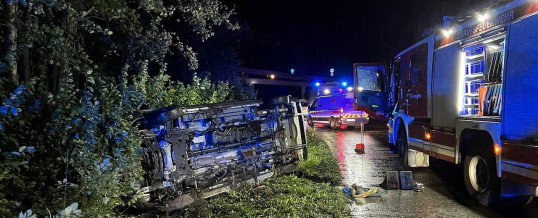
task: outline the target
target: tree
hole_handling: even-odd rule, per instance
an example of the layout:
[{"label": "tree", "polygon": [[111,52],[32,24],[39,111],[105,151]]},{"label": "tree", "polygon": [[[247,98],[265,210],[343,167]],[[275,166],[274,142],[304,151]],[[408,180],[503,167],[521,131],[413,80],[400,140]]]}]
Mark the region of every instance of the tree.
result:
[{"label": "tree", "polygon": [[[140,179],[143,174],[140,161],[142,139],[139,135],[137,127],[131,125],[134,116],[142,106],[159,107],[175,104],[207,103],[228,100],[234,97],[227,83],[212,84],[209,80],[194,79],[200,85],[185,85],[170,81],[167,75],[166,57],[172,54],[178,54],[185,58],[187,66],[194,71],[198,66],[197,55],[188,42],[195,38],[205,42],[216,34],[214,28],[219,27],[229,30],[236,30],[239,26],[229,20],[235,12],[216,0],[46,0],[4,0],[0,6],[2,13],[7,18],[1,20],[0,30],[4,37],[0,65],[0,95],[4,101],[0,103],[0,209],[0,216],[11,216],[30,207],[39,214],[47,214],[47,210],[57,210],[65,208],[74,202],[79,202],[84,216],[114,216],[117,209],[133,202],[139,194]],[[168,26],[177,25],[189,27],[191,33],[184,35]],[[157,72],[153,77],[148,72]]]}]

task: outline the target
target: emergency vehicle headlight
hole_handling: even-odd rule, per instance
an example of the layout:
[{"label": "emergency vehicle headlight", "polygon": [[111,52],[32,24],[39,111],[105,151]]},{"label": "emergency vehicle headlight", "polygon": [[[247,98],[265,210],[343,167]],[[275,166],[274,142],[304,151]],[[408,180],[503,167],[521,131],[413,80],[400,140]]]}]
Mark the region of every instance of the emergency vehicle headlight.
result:
[{"label": "emergency vehicle headlight", "polygon": [[352,91],[352,87],[347,87],[347,91],[350,92]]},{"label": "emergency vehicle headlight", "polygon": [[452,29],[442,29],[441,31],[444,37],[450,37],[450,36],[452,33],[453,32]]},{"label": "emergency vehicle headlight", "polygon": [[328,89],[324,89],[324,94],[329,94],[330,92],[330,90]]},{"label": "emergency vehicle headlight", "polygon": [[479,22],[483,22],[487,20],[489,17],[488,13],[483,13],[485,14],[477,14],[477,19]]}]

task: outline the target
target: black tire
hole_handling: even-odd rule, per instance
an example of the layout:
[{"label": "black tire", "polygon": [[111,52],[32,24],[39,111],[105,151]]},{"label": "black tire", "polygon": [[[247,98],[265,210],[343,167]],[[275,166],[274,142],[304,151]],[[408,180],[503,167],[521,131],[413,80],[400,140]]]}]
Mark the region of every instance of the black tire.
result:
[{"label": "black tire", "polygon": [[396,151],[398,152],[400,161],[404,169],[409,167],[408,162],[408,144],[406,132],[404,128],[403,127],[399,129],[398,136],[395,147],[396,147]]},{"label": "black tire", "polygon": [[329,123],[330,128],[332,129],[336,129],[338,128],[337,121],[335,118],[331,117]]},{"label": "black tire", "polygon": [[485,206],[492,205],[498,202],[500,198],[500,178],[497,177],[495,159],[493,153],[483,152],[477,152],[475,151],[465,156],[464,167],[464,181],[467,191],[471,197],[477,200],[481,204]]},{"label": "black tire", "polygon": [[314,123],[312,118],[310,115],[307,119],[307,123],[310,127],[314,127]]}]

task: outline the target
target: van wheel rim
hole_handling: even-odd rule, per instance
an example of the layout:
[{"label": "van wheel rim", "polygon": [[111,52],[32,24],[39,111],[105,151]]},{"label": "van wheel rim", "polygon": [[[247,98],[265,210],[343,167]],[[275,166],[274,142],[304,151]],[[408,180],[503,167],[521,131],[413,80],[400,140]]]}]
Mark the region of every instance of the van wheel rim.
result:
[{"label": "van wheel rim", "polygon": [[471,160],[469,164],[469,177],[471,185],[476,192],[481,193],[486,192],[489,181],[489,174],[487,164],[484,158],[483,158],[479,156],[474,156]]}]

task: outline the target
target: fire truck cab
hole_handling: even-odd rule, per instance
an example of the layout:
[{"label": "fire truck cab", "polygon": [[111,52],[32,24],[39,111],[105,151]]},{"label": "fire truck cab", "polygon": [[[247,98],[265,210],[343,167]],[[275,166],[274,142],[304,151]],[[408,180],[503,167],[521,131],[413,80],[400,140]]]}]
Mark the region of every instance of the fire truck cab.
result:
[{"label": "fire truck cab", "polygon": [[381,120],[386,120],[388,105],[387,94],[388,86],[386,76],[386,64],[376,63],[355,63],[353,66],[355,90],[355,97],[354,106],[356,110],[365,111],[370,115],[370,118]]},{"label": "fire truck cab", "polygon": [[538,102],[538,14],[538,1],[516,0],[503,5],[490,5],[491,10],[480,10],[469,19],[468,13],[457,17],[446,23],[442,30],[420,41],[396,55],[392,65],[391,83],[392,87],[390,100],[394,105],[394,111],[389,122],[389,143],[399,155],[403,164],[413,167],[429,166],[429,156],[456,164],[462,164],[464,169],[464,181],[468,193],[484,205],[502,201],[520,204],[528,203],[538,192],[538,112],[535,108]]}]

